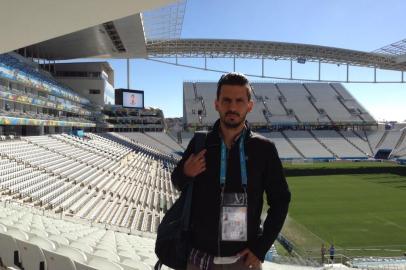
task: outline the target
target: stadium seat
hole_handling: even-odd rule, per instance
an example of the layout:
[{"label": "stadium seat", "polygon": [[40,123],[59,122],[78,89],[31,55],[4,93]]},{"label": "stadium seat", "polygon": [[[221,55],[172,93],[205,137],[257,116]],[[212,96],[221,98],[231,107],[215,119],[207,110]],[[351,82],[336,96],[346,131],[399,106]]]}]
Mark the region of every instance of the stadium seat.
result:
[{"label": "stadium seat", "polygon": [[150,270],[153,268],[140,261],[132,259],[123,259],[121,263],[119,264],[125,268],[125,266],[131,267],[132,269],[145,270]]},{"label": "stadium seat", "polygon": [[71,243],[70,246],[78,249],[84,252],[86,252],[90,254],[93,254],[93,248],[87,244],[81,242],[75,241]]},{"label": "stadium seat", "polygon": [[50,240],[54,242],[59,244],[60,245],[69,245],[69,240],[63,236],[59,235],[51,235],[47,238]]},{"label": "stadium seat", "polygon": [[97,256],[99,256],[107,259],[113,262],[120,262],[120,257],[114,252],[108,250],[98,249],[99,250],[95,250],[93,254]]},{"label": "stadium seat", "polygon": [[79,263],[86,264],[88,260],[86,254],[83,252],[75,248],[67,246],[62,245],[57,248],[56,252],[60,254],[70,258],[74,261]]},{"label": "stadium seat", "polygon": [[28,234],[16,228],[9,227],[7,231],[7,234],[15,238],[16,239],[23,241],[28,241],[29,237]]},{"label": "stadium seat", "polygon": [[63,256],[57,253],[46,250],[42,250],[45,256],[47,264],[47,270],[76,270],[75,264],[73,262],[69,257]]},{"label": "stadium seat", "polygon": [[85,264],[80,263],[76,262],[74,262],[76,269],[77,270],[98,270],[98,269]]},{"label": "stadium seat", "polygon": [[4,234],[0,231],[0,258],[3,265],[4,266],[17,266],[21,264],[19,255],[18,248],[16,241],[12,236]]},{"label": "stadium seat", "polygon": [[105,260],[105,259],[97,257],[93,257],[89,262],[89,266],[93,267],[100,270],[125,270],[119,264]]},{"label": "stadium seat", "polygon": [[39,236],[34,236],[29,238],[29,242],[34,245],[36,245],[42,249],[44,250],[45,249],[51,251],[55,251],[57,247],[56,244],[46,238]]},{"label": "stadium seat", "polygon": [[45,256],[41,248],[34,244],[28,243],[30,242],[22,241],[17,239],[16,241],[18,246],[21,258],[22,264],[24,270],[43,270],[47,269],[46,266],[46,261]]},{"label": "stadium seat", "polygon": [[137,261],[141,261],[141,259],[139,255],[137,254],[136,253],[131,246],[122,251],[119,251],[118,254],[122,259],[126,259],[127,258]]},{"label": "stadium seat", "polygon": [[34,234],[39,236],[42,237],[48,238],[49,236],[49,235],[46,231],[42,229],[32,228],[30,231],[31,234]]},{"label": "stadium seat", "polygon": [[0,223],[0,233],[6,233],[7,231],[7,227],[4,225]]}]

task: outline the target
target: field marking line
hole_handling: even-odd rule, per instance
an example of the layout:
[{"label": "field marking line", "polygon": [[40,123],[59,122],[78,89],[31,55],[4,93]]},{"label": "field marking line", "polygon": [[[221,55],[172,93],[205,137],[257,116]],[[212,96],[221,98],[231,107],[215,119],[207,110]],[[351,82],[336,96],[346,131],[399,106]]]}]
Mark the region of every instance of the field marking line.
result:
[{"label": "field marking line", "polygon": [[397,223],[392,221],[392,220],[385,218],[370,214],[368,215],[380,221],[385,222],[388,224],[398,228],[402,230],[405,230],[406,232],[406,226],[402,226]]}]

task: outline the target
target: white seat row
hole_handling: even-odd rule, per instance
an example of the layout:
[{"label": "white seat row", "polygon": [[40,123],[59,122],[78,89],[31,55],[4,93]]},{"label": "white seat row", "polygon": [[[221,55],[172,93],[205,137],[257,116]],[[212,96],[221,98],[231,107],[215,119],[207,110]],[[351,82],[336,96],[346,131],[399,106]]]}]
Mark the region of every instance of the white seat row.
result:
[{"label": "white seat row", "polygon": [[0,207],[0,214],[2,218],[0,222],[0,257],[6,266],[23,267],[28,270],[50,269],[67,269],[71,270],[80,269],[124,269],[128,270],[137,269],[151,270],[156,260],[153,250],[154,246],[154,240],[96,228],[61,220],[57,220],[30,213],[23,208],[11,209]]}]

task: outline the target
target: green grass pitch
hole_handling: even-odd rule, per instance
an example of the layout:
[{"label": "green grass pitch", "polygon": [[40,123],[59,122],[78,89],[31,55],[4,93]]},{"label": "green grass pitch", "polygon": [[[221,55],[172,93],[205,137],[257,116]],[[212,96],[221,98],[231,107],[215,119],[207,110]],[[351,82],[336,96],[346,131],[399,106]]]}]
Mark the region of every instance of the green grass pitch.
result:
[{"label": "green grass pitch", "polygon": [[[362,174],[356,174],[358,166],[367,167],[386,167],[397,166],[392,164],[368,163],[325,163],[310,165],[288,165],[283,167],[287,170],[306,168],[341,168],[345,167],[354,168],[355,174],[342,174],[326,175],[292,176],[287,177],[292,196],[292,200],[289,211],[289,216],[283,228],[283,234],[304,252],[312,256],[317,256],[320,252],[321,243],[329,244],[334,242],[338,253],[348,256],[401,256],[406,250],[406,176],[392,173]],[[406,166],[400,167],[406,171]]]}]

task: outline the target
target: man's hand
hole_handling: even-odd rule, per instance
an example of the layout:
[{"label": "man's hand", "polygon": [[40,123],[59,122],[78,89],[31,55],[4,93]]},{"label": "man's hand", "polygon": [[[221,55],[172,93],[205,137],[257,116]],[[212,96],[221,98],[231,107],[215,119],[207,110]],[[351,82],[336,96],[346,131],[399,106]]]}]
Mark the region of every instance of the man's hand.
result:
[{"label": "man's hand", "polygon": [[206,165],[205,158],[206,148],[201,151],[195,155],[196,154],[191,154],[187,160],[185,162],[183,168],[183,172],[186,176],[190,177],[194,177],[199,174],[206,170]]},{"label": "man's hand", "polygon": [[261,261],[247,248],[238,253],[238,256],[243,257],[245,257],[244,261],[244,265],[251,269],[260,269],[261,267]]}]

